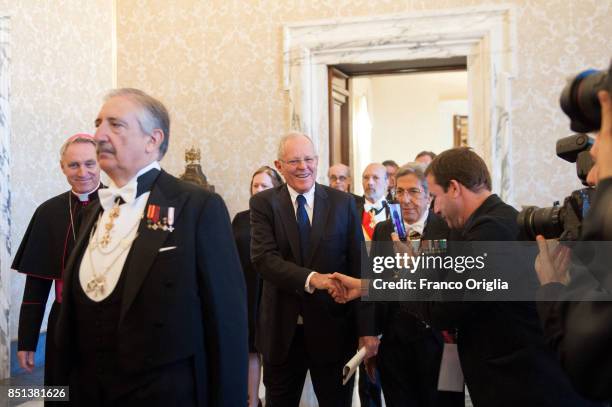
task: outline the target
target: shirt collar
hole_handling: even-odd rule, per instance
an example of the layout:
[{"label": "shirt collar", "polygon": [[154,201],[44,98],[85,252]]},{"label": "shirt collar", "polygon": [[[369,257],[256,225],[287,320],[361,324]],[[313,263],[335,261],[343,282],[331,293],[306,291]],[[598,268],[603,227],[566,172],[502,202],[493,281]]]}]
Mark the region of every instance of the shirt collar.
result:
[{"label": "shirt collar", "polygon": [[429,213],[429,206],[424,212],[420,219],[416,222],[412,224],[408,224],[404,222],[408,233],[409,235],[411,231],[419,232],[418,233],[422,235],[424,230],[425,226]]},{"label": "shirt collar", "polygon": [[[155,169],[162,170],[158,161],[153,161],[153,162],[144,167],[140,170],[137,173],[126,185],[126,186],[132,184],[137,182],[137,178],[141,175],[147,172],[152,169]],[[120,190],[125,187],[119,188],[111,178],[108,188],[111,189]]]},{"label": "shirt collar", "polygon": [[139,177],[141,175],[147,172],[152,169],[162,170],[158,161],[154,161],[148,165],[140,170],[138,172],[134,178],[135,179]]},{"label": "shirt collar", "polygon": [[81,202],[86,202],[90,200],[90,195],[94,193],[100,188],[101,184],[99,183],[94,189],[88,192],[84,193],[78,193],[71,189],[71,193]]},{"label": "shirt collar", "polygon": [[367,212],[371,210],[373,208],[377,210],[377,211],[381,209],[386,200],[384,196],[380,198],[380,199],[373,203],[369,202],[368,200],[364,198],[364,210]]},{"label": "shirt collar", "polygon": [[[305,197],[306,201],[306,204],[311,208],[315,207],[314,206],[314,196],[315,188],[316,184],[313,184],[312,188],[308,191],[304,193],[301,194]],[[295,191],[292,187],[287,184],[287,186],[290,196],[291,200],[294,205],[297,205],[296,200],[297,200],[297,196],[300,195],[297,191]]]},{"label": "shirt collar", "polygon": [[[112,179],[108,187],[108,188],[99,191],[98,193],[100,204],[104,210],[109,210],[115,204],[117,197],[121,197],[125,203],[130,205],[134,203],[139,196],[138,193],[138,177],[150,171],[155,170],[160,171],[160,167],[158,162],[154,161],[140,170],[138,172],[130,181],[120,188],[119,188]],[[145,192],[150,192],[147,190],[142,190],[140,196],[146,196]]]}]

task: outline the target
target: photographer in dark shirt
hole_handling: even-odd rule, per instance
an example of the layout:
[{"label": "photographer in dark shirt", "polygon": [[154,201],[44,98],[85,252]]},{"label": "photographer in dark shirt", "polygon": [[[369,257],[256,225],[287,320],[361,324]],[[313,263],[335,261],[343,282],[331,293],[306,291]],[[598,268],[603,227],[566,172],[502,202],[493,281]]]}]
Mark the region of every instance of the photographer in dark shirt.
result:
[{"label": "photographer in dark shirt", "polygon": [[[542,285],[538,291],[538,310],[547,341],[558,353],[562,365],[577,390],[587,397],[598,400],[612,400],[612,271],[612,251],[605,249],[603,241],[612,240],[612,105],[608,91],[598,91],[598,98],[601,105],[601,129],[590,152],[595,164],[589,175],[589,182],[597,186],[597,193],[590,211],[585,219],[579,244],[571,255],[567,246],[558,245],[553,251],[541,235],[537,237],[540,253],[536,261],[536,272]],[[570,266],[570,258],[582,259],[589,257],[584,267]],[[583,255],[589,249],[588,256]]]},{"label": "photographer in dark shirt", "polygon": [[[458,292],[462,301],[435,297],[427,301],[404,303],[405,309],[434,328],[442,330],[454,329],[458,331],[456,342],[459,361],[472,402],[477,407],[493,407],[540,406],[561,407],[592,406],[590,402],[581,398],[574,390],[552,351],[547,347],[533,301],[475,301],[473,294]],[[429,190],[434,199],[433,212],[445,220],[453,233],[449,241],[448,254],[465,256],[465,249],[487,242],[497,243],[497,248],[509,246],[519,233],[516,210],[505,203],[491,191],[491,176],[482,158],[468,148],[453,148],[437,156],[426,170]],[[516,256],[489,260],[489,270],[514,281],[531,280],[534,293],[537,286],[535,278]],[[330,290],[330,294],[339,302],[355,299],[369,289],[369,282],[336,273],[332,276],[342,283],[344,291]],[[500,266],[502,270],[492,270]]]}]

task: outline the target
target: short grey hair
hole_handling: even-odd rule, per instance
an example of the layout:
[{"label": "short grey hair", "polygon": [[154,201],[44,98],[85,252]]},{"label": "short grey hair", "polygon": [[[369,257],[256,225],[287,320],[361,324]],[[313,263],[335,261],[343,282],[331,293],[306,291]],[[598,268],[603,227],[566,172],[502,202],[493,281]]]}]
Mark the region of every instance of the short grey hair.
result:
[{"label": "short grey hair", "polygon": [[282,161],[284,154],[285,144],[290,140],[301,137],[305,137],[310,143],[312,145],[315,156],[317,156],[317,152],[313,142],[311,138],[307,135],[303,133],[297,132],[290,132],[282,137],[279,142],[277,154],[277,159]]},{"label": "short grey hair", "polygon": [[159,129],[164,133],[164,138],[159,148],[159,159],[163,158],[168,149],[170,134],[170,121],[169,114],[165,106],[158,100],[138,89],[132,88],[121,88],[110,91],[105,98],[106,101],[114,97],[125,97],[130,99],[143,109],[137,114],[137,118],[141,131],[148,135],[152,134],[155,129]]},{"label": "short grey hair", "polygon": [[416,176],[420,183],[425,193],[428,194],[428,185],[427,180],[425,174],[425,170],[427,166],[421,163],[416,162],[413,162],[402,165],[396,173],[395,176],[396,184],[398,179],[404,176],[411,175]]},{"label": "short grey hair", "polygon": [[90,143],[96,150],[97,146],[97,143],[93,137],[87,134],[76,134],[65,141],[60,148],[60,160],[62,160],[69,146],[73,144],[80,143]]}]

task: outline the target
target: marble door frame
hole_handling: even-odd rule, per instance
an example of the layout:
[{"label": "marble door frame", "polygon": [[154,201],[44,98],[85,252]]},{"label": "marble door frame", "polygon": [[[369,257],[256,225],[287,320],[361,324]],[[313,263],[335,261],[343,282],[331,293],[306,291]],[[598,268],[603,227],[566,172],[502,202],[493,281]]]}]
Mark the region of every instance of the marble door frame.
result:
[{"label": "marble door frame", "polygon": [[[310,135],[318,148],[320,157],[328,157],[328,113],[327,66],[343,63],[362,63],[466,56],[468,63],[468,95],[470,108],[469,143],[485,159],[492,173],[494,191],[512,203],[511,130],[511,79],[515,76],[516,44],[516,13],[513,5],[500,5],[451,9],[369,17],[348,18],[287,24],[283,27],[284,90],[288,93],[289,101],[288,119],[292,130],[298,130]],[[320,160],[319,181],[324,180],[328,164],[327,160]]]},{"label": "marble door frame", "polygon": [[11,115],[9,102],[10,92],[10,17],[0,15],[0,380],[10,377],[10,335],[9,331],[10,299],[11,224],[10,177],[10,162]]}]

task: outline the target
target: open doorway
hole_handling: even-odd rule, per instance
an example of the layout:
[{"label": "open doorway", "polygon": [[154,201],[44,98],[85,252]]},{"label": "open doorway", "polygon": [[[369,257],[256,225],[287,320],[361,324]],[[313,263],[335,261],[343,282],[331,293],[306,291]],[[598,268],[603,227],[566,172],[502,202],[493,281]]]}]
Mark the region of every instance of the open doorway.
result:
[{"label": "open doorway", "polygon": [[338,65],[329,68],[330,76],[330,163],[343,162],[351,167],[353,179],[353,192],[359,195],[363,192],[360,180],[362,172],[369,163],[393,160],[400,165],[412,161],[418,153],[425,150],[437,153],[453,147],[467,145],[468,97],[468,77],[465,58],[442,59],[372,64]]},{"label": "open doorway", "polygon": [[474,151],[481,156],[491,171],[492,188],[505,202],[513,203],[512,155],[512,80],[515,74],[516,50],[516,15],[514,6],[505,4],[497,6],[475,6],[363,18],[359,17],[285,24],[283,30],[284,87],[288,96],[287,122],[290,128],[310,135],[320,155],[318,182],[325,184],[328,166],[336,162],[330,158],[330,114],[329,67],[350,64],[392,64],[398,61],[441,60],[453,58],[465,58],[468,76],[469,128],[467,139]]},{"label": "open doorway", "polygon": [[[353,179],[360,180],[362,172],[369,163],[393,160],[400,165],[413,161],[418,153],[425,150],[437,153],[455,146],[454,127],[455,116],[467,117],[468,111],[467,88],[467,71],[444,72],[367,76],[354,77],[352,81],[353,98],[352,109],[352,145]],[[361,184],[355,181],[355,193],[361,194]]]}]

